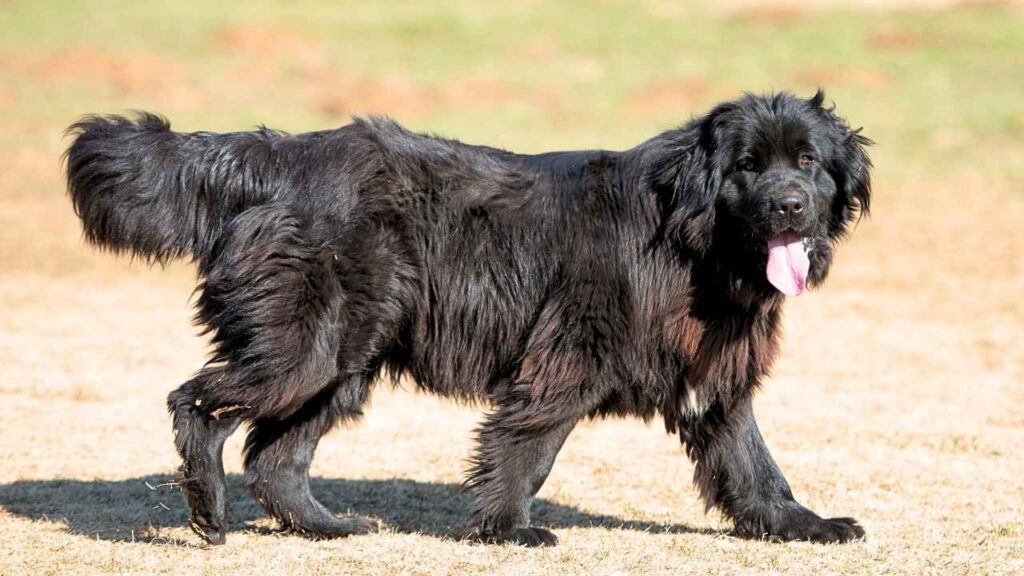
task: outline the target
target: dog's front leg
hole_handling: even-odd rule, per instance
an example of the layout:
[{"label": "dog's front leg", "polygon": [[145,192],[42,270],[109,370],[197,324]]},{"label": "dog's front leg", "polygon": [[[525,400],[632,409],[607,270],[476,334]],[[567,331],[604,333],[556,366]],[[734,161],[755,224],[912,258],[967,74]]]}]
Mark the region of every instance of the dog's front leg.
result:
[{"label": "dog's front leg", "polygon": [[479,430],[480,443],[466,485],[474,500],[471,523],[481,540],[491,543],[512,543],[528,546],[554,546],[558,538],[548,530],[530,525],[530,504],[547,477],[562,445],[576,423],[576,417],[566,417],[546,422],[531,422],[516,410],[505,406],[489,415]]},{"label": "dog's front leg", "polygon": [[736,533],[743,537],[781,541],[804,540],[824,543],[845,542],[864,537],[864,531],[853,518],[823,518],[796,502],[785,478],[771,456],[760,433],[753,415],[750,395],[744,395],[727,410],[716,404],[700,417],[687,422],[682,428],[682,438],[696,465],[695,482],[709,507],[717,507],[733,520]]}]

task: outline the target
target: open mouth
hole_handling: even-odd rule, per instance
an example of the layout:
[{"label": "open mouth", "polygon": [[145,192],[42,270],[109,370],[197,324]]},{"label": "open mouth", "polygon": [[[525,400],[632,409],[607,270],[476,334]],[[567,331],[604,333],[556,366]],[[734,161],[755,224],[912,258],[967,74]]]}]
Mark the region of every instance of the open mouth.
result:
[{"label": "open mouth", "polygon": [[801,236],[793,232],[785,232],[772,237],[768,241],[768,260],[766,268],[767,279],[774,287],[787,296],[798,296],[804,291],[810,266],[807,246]]}]

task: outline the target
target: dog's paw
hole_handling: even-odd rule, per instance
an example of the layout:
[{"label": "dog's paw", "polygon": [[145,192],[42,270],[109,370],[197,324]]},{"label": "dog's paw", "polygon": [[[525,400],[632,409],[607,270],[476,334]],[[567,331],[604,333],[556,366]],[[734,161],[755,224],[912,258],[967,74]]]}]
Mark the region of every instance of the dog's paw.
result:
[{"label": "dog's paw", "polygon": [[380,531],[379,522],[373,519],[354,515],[349,516],[317,518],[315,522],[311,522],[307,525],[295,524],[289,526],[290,531],[315,540],[341,538],[352,536],[376,533]]},{"label": "dog's paw", "polygon": [[808,541],[818,543],[844,543],[865,538],[865,531],[854,519],[845,517],[828,519],[818,518],[803,521],[783,527],[766,535],[768,540],[780,542],[785,541]]},{"label": "dog's paw", "polygon": [[736,533],[742,537],[767,540],[772,542],[805,541],[817,543],[845,543],[865,538],[865,532],[855,519],[846,517],[826,519],[801,506],[796,504],[769,513],[752,522],[736,522]]},{"label": "dog's paw", "polygon": [[380,524],[377,520],[370,518],[358,516],[348,516],[339,518],[340,523],[343,524],[344,535],[362,535],[376,533],[380,531]]},{"label": "dog's paw", "polygon": [[225,521],[216,522],[206,515],[193,513],[190,518],[189,523],[189,527],[208,544],[213,545],[223,545],[226,541],[227,526]]},{"label": "dog's paw", "polygon": [[557,536],[552,532],[543,528],[531,527],[525,528],[515,528],[505,532],[489,534],[483,534],[478,537],[480,541],[490,544],[504,544],[508,543],[528,547],[545,547],[556,546],[558,542]]}]

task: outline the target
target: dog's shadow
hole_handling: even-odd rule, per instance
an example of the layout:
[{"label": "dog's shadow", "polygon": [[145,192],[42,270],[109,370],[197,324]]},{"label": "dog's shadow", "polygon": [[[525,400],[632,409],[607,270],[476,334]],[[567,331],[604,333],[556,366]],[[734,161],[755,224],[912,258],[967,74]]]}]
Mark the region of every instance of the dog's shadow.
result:
[{"label": "dog's shadow", "polygon": [[[10,514],[37,520],[63,523],[71,533],[115,542],[153,542],[188,546],[199,542],[174,539],[161,535],[154,528],[185,526],[188,512],[171,475],[153,475],[123,480],[84,481],[72,479],[26,480],[0,485],[0,508]],[[313,479],[310,484],[314,494],[329,508],[338,513],[350,512],[382,520],[389,529],[404,533],[419,533],[441,538],[461,539],[469,535],[465,527],[470,501],[457,484],[415,481],[402,479],[373,480]],[[578,527],[600,527],[660,533],[684,533],[717,534],[716,530],[695,528],[682,524],[664,524],[623,519],[607,515],[594,514],[546,499],[537,499],[532,506],[534,524],[553,528]],[[244,529],[270,533],[264,511],[244,492],[239,475],[231,475],[228,480],[230,487],[229,520],[233,530]]]}]

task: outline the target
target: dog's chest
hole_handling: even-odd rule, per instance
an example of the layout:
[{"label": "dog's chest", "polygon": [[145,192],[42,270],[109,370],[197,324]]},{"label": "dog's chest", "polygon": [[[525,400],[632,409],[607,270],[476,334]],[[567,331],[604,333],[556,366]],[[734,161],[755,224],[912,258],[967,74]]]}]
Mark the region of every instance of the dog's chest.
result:
[{"label": "dog's chest", "polygon": [[668,317],[665,324],[666,343],[680,357],[683,368],[677,391],[680,411],[685,414],[697,416],[718,400],[727,403],[737,395],[757,386],[770,369],[778,348],[779,311],[775,305],[743,310],[723,306],[709,307],[692,306],[688,309]]}]

